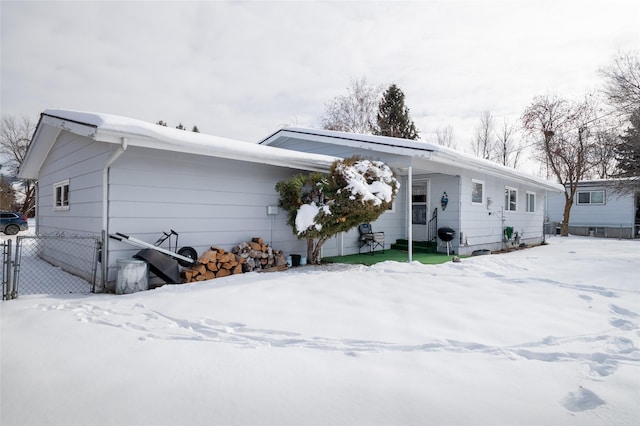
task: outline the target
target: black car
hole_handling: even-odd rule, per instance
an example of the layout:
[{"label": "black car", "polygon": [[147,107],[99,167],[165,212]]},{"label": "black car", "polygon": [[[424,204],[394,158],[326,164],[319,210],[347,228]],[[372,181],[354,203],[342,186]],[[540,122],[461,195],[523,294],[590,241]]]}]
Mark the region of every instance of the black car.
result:
[{"label": "black car", "polygon": [[26,216],[18,212],[10,212],[2,211],[0,214],[0,231],[7,235],[14,235],[21,231],[28,230],[28,224]]}]

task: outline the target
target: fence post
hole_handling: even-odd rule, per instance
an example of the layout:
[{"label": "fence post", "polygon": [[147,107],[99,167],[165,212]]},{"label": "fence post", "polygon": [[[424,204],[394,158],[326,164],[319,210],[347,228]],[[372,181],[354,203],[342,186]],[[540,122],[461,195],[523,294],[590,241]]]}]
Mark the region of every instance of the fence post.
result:
[{"label": "fence post", "polygon": [[9,284],[10,277],[9,273],[10,265],[10,248],[11,240],[2,242],[3,255],[2,260],[2,300],[7,300],[9,291]]},{"label": "fence post", "polygon": [[10,299],[15,299],[17,296],[17,285],[15,277],[15,262],[12,257],[13,253],[12,252],[12,241],[9,241],[8,252],[8,259],[7,272],[8,276],[9,296]]},{"label": "fence post", "polygon": [[15,258],[14,262],[13,282],[13,297],[14,299],[18,297],[18,289],[20,272],[21,254],[20,254],[22,246],[22,242],[23,236],[17,236],[16,241],[15,251],[14,258]]},{"label": "fence post", "polygon": [[[95,293],[96,288],[97,270],[97,265],[100,260],[101,262],[102,248],[102,241],[97,238],[95,246],[94,258],[92,264],[91,278],[92,288],[91,293]],[[102,283],[102,291],[104,291],[104,283]]]}]

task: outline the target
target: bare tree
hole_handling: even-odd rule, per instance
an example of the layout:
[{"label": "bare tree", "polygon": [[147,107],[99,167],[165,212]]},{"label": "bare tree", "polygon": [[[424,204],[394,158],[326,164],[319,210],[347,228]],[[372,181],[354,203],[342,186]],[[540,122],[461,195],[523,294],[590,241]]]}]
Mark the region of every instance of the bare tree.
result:
[{"label": "bare tree", "polygon": [[454,134],[453,127],[450,125],[443,127],[439,127],[435,129],[436,144],[454,149],[457,149],[457,144],[454,139]]},{"label": "bare tree", "polygon": [[593,157],[591,161],[594,166],[591,174],[594,178],[603,179],[607,179],[615,175],[617,170],[616,153],[616,146],[618,143],[618,137],[611,128],[602,128],[596,130],[594,136],[595,140],[593,152],[592,153]]},{"label": "bare tree", "polygon": [[600,70],[600,74],[605,80],[605,85],[603,91],[609,102],[613,106],[619,111],[630,115],[640,107],[640,60],[637,52],[619,52],[613,59],[612,63],[608,66]]},{"label": "bare tree", "polygon": [[497,162],[508,167],[517,168],[524,148],[522,143],[520,140],[516,140],[516,129],[514,124],[510,123],[505,119],[501,127],[496,132],[496,142],[494,145],[495,156]]},{"label": "bare tree", "polygon": [[546,164],[547,168],[565,188],[565,203],[561,235],[568,236],[568,227],[571,209],[577,189],[578,182],[586,176],[593,166],[594,134],[595,109],[591,99],[587,98],[581,102],[574,102],[561,98],[546,96],[537,96],[529,107],[527,107],[521,118],[525,131],[536,139],[535,147],[538,158]]},{"label": "bare tree", "polygon": [[[20,166],[25,158],[29,144],[35,128],[35,124],[27,117],[22,117],[18,119],[10,115],[3,115],[0,122],[0,156],[3,160],[3,164],[11,175],[16,176]],[[21,213],[27,214],[35,207],[35,182],[28,180],[22,180],[19,185],[17,197],[22,201]]]},{"label": "bare tree", "polygon": [[476,129],[476,137],[473,146],[473,153],[477,156],[489,160],[493,160],[494,148],[495,142],[493,138],[494,130],[494,120],[490,111],[485,111],[481,114],[479,126]]},{"label": "bare tree", "polygon": [[383,88],[382,86],[370,86],[367,82],[366,78],[363,77],[359,80],[352,79],[347,95],[337,96],[325,104],[325,115],[322,121],[324,129],[348,132],[353,133],[370,134],[374,133],[376,127],[379,104]]},{"label": "bare tree", "polygon": [[15,210],[16,201],[15,190],[10,179],[6,176],[4,174],[0,174],[0,207],[4,210]]}]

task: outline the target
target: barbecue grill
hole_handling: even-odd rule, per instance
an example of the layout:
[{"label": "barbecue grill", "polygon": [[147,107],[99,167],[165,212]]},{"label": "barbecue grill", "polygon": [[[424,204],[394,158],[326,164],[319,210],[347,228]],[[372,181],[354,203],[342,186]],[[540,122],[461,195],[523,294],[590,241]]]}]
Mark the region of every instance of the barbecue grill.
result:
[{"label": "barbecue grill", "polygon": [[437,234],[439,238],[440,238],[442,242],[446,243],[447,250],[447,254],[448,256],[451,248],[451,242],[453,239],[455,235],[455,230],[449,227],[442,227],[437,230]]}]

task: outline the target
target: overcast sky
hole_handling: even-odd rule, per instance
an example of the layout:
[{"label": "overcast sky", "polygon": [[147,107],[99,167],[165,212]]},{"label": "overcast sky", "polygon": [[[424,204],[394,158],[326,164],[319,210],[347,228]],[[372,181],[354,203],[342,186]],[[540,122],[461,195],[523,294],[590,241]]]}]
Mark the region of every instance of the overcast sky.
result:
[{"label": "overcast sky", "polygon": [[320,127],[326,101],[346,93],[351,79],[365,77],[371,85],[396,83],[406,94],[406,103],[423,139],[431,142],[435,128],[452,126],[459,147],[468,145],[483,110],[490,110],[496,119],[517,118],[536,95],[552,93],[567,97],[580,97],[601,85],[598,69],[609,64],[616,51],[640,49],[640,1],[526,1],[324,2],[290,1],[237,2],[217,1],[185,2],[117,2],[1,1],[1,105],[3,114],[26,115],[36,120],[44,108],[59,108],[116,114],[154,122],[162,119],[172,125],[199,126],[200,132],[254,142],[285,126]]}]

